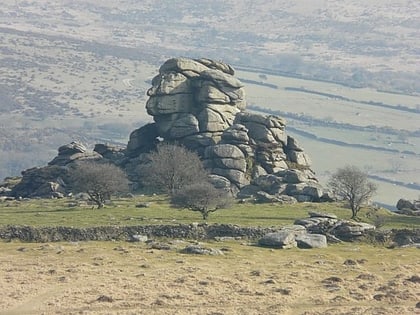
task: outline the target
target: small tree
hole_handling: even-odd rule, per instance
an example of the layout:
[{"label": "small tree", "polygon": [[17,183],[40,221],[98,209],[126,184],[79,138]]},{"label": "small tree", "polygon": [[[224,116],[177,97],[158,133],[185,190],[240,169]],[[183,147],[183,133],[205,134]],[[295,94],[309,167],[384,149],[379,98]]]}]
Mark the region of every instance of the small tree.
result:
[{"label": "small tree", "polygon": [[96,161],[84,161],[76,164],[70,172],[70,178],[72,187],[74,192],[84,192],[88,194],[91,201],[95,202],[99,209],[103,207],[106,200],[110,200],[112,194],[126,192],[129,190],[129,182],[125,173],[118,167],[113,164],[107,163],[103,163]]},{"label": "small tree", "polygon": [[161,192],[164,192],[172,195],[178,190],[184,187],[201,181],[208,176],[204,168],[202,163],[198,155],[182,146],[164,143],[158,146],[156,151],[149,153],[147,157],[149,162],[141,165],[138,170],[139,176],[142,183],[146,186],[151,187]]},{"label": "small tree", "polygon": [[222,208],[228,207],[231,203],[233,199],[228,192],[224,191],[225,190],[215,188],[212,184],[206,181],[202,181],[193,185],[186,186],[175,192],[171,197],[171,203],[173,207],[186,208],[191,210],[200,212],[204,220],[207,220],[210,213]]},{"label": "small tree", "polygon": [[369,181],[366,173],[354,166],[346,166],[338,169],[330,178],[328,185],[337,196],[348,202],[352,212],[352,219],[355,219],[362,205],[368,202],[378,188],[373,182]]}]

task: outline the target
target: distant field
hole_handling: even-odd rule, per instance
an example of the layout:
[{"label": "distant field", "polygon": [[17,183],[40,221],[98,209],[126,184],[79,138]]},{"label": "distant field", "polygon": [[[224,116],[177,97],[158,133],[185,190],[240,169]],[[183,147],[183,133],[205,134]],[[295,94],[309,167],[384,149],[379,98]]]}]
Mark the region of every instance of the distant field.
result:
[{"label": "distant field", "polygon": [[[419,145],[420,137],[406,137],[405,132],[419,132],[420,113],[413,113],[401,111],[397,109],[383,109],[360,103],[342,101],[327,97],[291,90],[286,90],[285,87],[303,88],[324,93],[331,93],[364,102],[374,101],[394,105],[403,104],[415,110],[420,103],[420,97],[390,94],[366,89],[355,89],[335,84],[270,75],[261,80],[261,73],[238,71],[238,76],[246,79],[277,86],[277,89],[259,84],[245,84],[248,103],[257,105],[264,108],[308,116],[326,122],[333,121],[338,123],[337,129],[327,125],[313,125],[309,122],[296,119],[286,119],[288,126],[314,134],[319,137],[342,141],[349,144],[358,144],[369,145],[380,148],[377,150],[343,146],[326,143],[296,134],[286,128],[286,131],[298,139],[313,160],[313,168],[325,184],[329,174],[337,168],[348,164],[355,165],[373,174],[407,183],[417,182],[420,177],[420,156]],[[374,200],[393,207],[400,198],[415,199],[420,197],[420,190],[405,188],[382,182],[378,182],[379,190]],[[380,131],[362,131],[347,129],[340,129],[340,124],[347,124],[359,126],[391,127],[397,134],[387,134]],[[411,151],[417,154],[404,154],[403,151]],[[392,149],[398,152],[385,152]]]}]

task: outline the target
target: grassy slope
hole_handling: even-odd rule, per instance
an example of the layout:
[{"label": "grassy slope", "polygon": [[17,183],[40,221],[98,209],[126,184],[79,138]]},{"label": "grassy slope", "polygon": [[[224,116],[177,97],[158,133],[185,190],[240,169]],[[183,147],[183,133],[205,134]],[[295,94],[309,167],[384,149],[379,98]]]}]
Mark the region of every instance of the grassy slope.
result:
[{"label": "grassy slope", "polygon": [[[90,207],[68,207],[68,203],[72,201],[67,199],[57,200],[42,199],[26,201],[11,201],[0,203],[0,225],[6,225],[10,224],[40,226],[67,226],[80,227],[110,225],[128,225],[173,224],[186,224],[202,221],[199,213],[186,210],[174,209],[170,207],[166,198],[161,196],[150,197],[144,196],[138,196],[133,199],[118,199],[101,211]],[[348,219],[351,213],[349,209],[343,208],[341,204],[329,203],[301,203],[293,205],[263,204],[235,204],[231,209],[223,209],[211,214],[208,223],[231,224],[246,226],[259,226],[266,227],[292,224],[296,219],[307,217],[309,211],[322,211],[335,214],[342,218]],[[385,223],[384,228],[420,227],[420,217],[412,217],[397,215],[384,210],[363,209],[360,214],[360,218],[364,221],[374,223],[378,217],[383,218]],[[140,202],[150,202],[150,208],[138,208],[134,206]]]},{"label": "grassy slope", "polygon": [[[202,246],[224,249],[224,256],[184,255],[175,250],[164,251],[152,250],[144,243],[108,242],[89,242],[42,244],[0,243],[0,273],[5,276],[0,278],[0,285],[4,293],[0,302],[0,314],[162,314],[235,314],[253,315],[261,314],[306,315],[335,314],[414,314],[418,296],[418,283],[411,281],[418,274],[419,266],[417,249],[407,248],[388,250],[383,248],[351,243],[330,246],[325,249],[303,250],[299,249],[275,250],[253,246],[236,241],[206,243]],[[176,248],[184,248],[188,243],[173,243]],[[110,297],[111,302],[101,302],[100,296]]]}]

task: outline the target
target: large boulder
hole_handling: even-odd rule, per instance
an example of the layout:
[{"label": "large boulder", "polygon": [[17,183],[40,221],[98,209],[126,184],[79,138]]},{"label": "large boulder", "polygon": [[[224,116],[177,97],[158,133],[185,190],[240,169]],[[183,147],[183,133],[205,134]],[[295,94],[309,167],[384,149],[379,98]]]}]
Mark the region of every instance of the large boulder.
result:
[{"label": "large boulder", "polygon": [[14,187],[10,193],[10,195],[17,198],[21,197],[25,198],[40,197],[47,198],[63,196],[67,191],[68,171],[66,167],[55,165],[51,165],[43,167],[37,167],[26,170],[22,172],[22,180]]},{"label": "large boulder", "polygon": [[325,235],[319,234],[304,234],[296,237],[297,246],[300,248],[308,248],[306,249],[315,248],[326,248],[327,246],[327,238]]},{"label": "large boulder", "polygon": [[51,161],[47,164],[50,165],[65,166],[77,160],[98,160],[102,158],[100,154],[94,151],[88,151],[84,145],[79,142],[72,142],[69,144],[64,145],[58,148],[58,155]]},{"label": "large boulder", "polygon": [[[163,137],[170,141],[175,139],[183,144],[183,137],[199,134],[213,139],[216,144],[219,140],[223,131],[232,125],[236,115],[245,108],[244,92],[242,83],[233,76],[234,72],[233,68],[223,63],[205,59],[172,58],[165,62],[159,69],[159,73],[152,81],[152,86],[148,91],[149,99],[146,105],[147,112],[153,116],[158,129]],[[190,143],[194,138],[189,138]]]},{"label": "large boulder", "polygon": [[291,248],[296,247],[297,245],[295,238],[295,233],[292,231],[285,230],[283,231],[269,233],[264,236],[260,239],[259,239],[258,243],[260,246],[274,248],[282,248],[280,249]]},{"label": "large boulder", "polygon": [[420,210],[420,201],[410,201],[406,199],[399,199],[397,203],[396,208],[399,210],[412,210],[416,211]]},{"label": "large boulder", "polygon": [[347,241],[352,241],[358,239],[366,234],[371,231],[375,230],[375,226],[367,223],[344,220],[338,219],[335,215],[313,211],[309,212],[310,216],[309,218],[304,218],[296,220],[293,224],[300,225],[305,227],[309,233],[314,234],[322,234],[328,236],[332,235],[333,236],[340,240]]}]

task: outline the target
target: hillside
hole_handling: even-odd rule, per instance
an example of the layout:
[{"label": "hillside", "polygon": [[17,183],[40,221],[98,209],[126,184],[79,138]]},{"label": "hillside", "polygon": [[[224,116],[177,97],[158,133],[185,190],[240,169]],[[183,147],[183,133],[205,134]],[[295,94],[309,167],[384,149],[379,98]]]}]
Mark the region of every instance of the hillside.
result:
[{"label": "hillside", "polygon": [[[209,57],[233,64],[238,70],[238,77],[255,82],[246,84],[248,103],[286,115],[291,132],[295,132],[314,161],[314,170],[326,176],[330,169],[345,163],[357,164],[371,171],[373,175],[404,184],[397,186],[380,181],[381,191],[377,201],[394,205],[398,197],[418,198],[418,189],[406,185],[418,181],[420,169],[418,124],[419,108],[418,36],[420,3],[413,1],[313,1],[309,3],[281,1],[212,1],[200,2],[189,0],[175,6],[165,1],[64,1],[57,4],[42,0],[34,2],[5,0],[0,9],[0,107],[2,113],[0,120],[0,178],[18,174],[23,169],[37,165],[43,165],[54,157],[58,146],[77,139],[89,145],[99,142],[116,142],[125,144],[131,131],[151,119],[145,113],[145,92],[162,61],[174,56]],[[302,131],[339,142],[330,143],[302,135]],[[380,148],[391,148],[395,151],[385,151]],[[378,92],[376,88],[393,93]],[[365,148],[359,144],[381,149]]]}]

